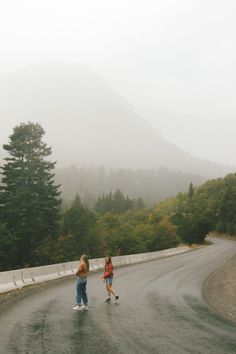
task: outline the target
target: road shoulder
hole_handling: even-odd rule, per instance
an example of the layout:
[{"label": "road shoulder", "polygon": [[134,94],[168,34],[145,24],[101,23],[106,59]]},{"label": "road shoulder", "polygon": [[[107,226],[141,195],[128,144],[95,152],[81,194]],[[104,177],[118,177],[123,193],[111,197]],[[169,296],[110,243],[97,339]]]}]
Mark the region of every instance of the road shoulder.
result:
[{"label": "road shoulder", "polygon": [[218,270],[211,275],[206,280],[203,285],[203,296],[208,305],[225,318],[230,320],[236,323],[236,268],[236,256],[235,256],[227,262],[224,267]]}]

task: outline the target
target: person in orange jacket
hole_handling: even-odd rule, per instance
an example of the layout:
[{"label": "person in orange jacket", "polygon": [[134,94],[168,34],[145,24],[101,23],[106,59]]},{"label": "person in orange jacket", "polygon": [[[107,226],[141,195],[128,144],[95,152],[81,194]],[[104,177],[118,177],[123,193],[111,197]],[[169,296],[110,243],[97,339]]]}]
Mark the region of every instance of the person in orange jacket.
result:
[{"label": "person in orange jacket", "polygon": [[105,281],[106,285],[106,289],[108,293],[108,298],[105,299],[104,302],[109,303],[111,302],[111,294],[113,294],[115,298],[115,304],[119,298],[119,297],[114,290],[112,286],[113,280],[113,267],[110,255],[105,258],[105,262],[104,273],[102,277],[103,281]]}]

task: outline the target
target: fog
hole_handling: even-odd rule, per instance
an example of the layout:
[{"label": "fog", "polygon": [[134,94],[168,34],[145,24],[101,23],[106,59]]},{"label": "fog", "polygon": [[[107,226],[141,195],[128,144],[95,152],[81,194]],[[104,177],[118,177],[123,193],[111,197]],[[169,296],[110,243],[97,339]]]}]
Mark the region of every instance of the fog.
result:
[{"label": "fog", "polygon": [[[144,1],[79,0],[43,0],[39,2],[10,0],[1,4],[0,15],[0,42],[1,46],[0,65],[0,73],[2,77],[15,70],[37,63],[58,62],[83,64],[99,75],[118,94],[131,104],[133,112],[147,121],[169,141],[198,157],[236,166],[234,131],[236,127],[236,48],[235,44],[236,36],[236,3],[232,1],[207,0],[201,1],[186,0]],[[8,126],[9,119],[1,114],[1,126]]]}]

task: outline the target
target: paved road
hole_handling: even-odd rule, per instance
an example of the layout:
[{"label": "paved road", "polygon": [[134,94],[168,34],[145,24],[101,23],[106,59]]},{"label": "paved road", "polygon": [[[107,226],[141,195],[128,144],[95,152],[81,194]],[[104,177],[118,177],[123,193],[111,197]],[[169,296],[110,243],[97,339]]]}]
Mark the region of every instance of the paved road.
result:
[{"label": "paved road", "polygon": [[199,353],[213,354],[236,353],[236,326],[216,315],[205,303],[201,294],[201,289],[203,282],[208,275],[221,266],[236,253],[236,243],[216,239],[213,245],[185,254],[137,265],[129,266],[116,269],[116,279],[114,286],[119,290],[120,298],[119,304],[106,304],[102,302],[105,295],[104,285],[99,278],[99,274],[92,274],[89,279],[88,290],[90,301],[90,307],[87,313],[73,312],[75,289],[75,278],[61,281],[42,290],[27,291],[23,299],[15,301],[0,312],[0,332],[1,338],[0,353],[6,354],[11,353],[69,354],[132,353],[180,354]]}]

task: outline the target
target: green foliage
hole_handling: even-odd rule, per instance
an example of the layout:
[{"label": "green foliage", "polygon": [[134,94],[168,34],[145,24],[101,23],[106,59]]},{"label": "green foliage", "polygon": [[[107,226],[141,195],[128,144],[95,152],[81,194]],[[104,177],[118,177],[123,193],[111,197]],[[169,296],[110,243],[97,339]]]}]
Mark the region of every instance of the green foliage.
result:
[{"label": "green foliage", "polygon": [[192,199],[194,194],[194,190],[192,182],[191,182],[189,186],[188,196],[191,200]]},{"label": "green foliage", "polygon": [[145,204],[142,198],[140,197],[138,198],[133,200],[133,208],[136,209],[141,209],[145,208]]},{"label": "green foliage", "polygon": [[110,253],[116,255],[147,252],[154,251],[176,246],[178,242],[176,228],[170,221],[168,218],[159,218],[156,220],[152,210],[144,209],[136,210],[129,211],[121,215],[110,213],[104,214],[101,219],[107,229],[108,236],[107,239],[107,246]]},{"label": "green foliage", "polygon": [[97,215],[82,203],[80,197],[77,195],[71,205],[59,210],[60,204],[58,186],[54,186],[54,171],[55,163],[47,160],[52,150],[41,140],[45,132],[39,124],[27,123],[15,127],[8,143],[4,145],[4,149],[8,152],[9,156],[5,159],[6,163],[2,168],[2,184],[0,188],[0,253],[1,259],[0,270],[20,267],[54,263],[78,259],[82,253],[87,253],[91,257],[102,257],[105,253],[116,254],[125,254],[152,251],[177,244],[176,231],[174,226],[170,224],[170,220],[160,214],[144,208],[144,203],[141,197],[132,199],[125,195],[118,189],[113,193],[103,194],[96,202]]},{"label": "green foliage", "polygon": [[[208,181],[199,187],[193,187],[192,181],[185,193],[180,193],[174,198],[166,199],[150,209],[145,208],[142,198],[131,198],[124,195],[119,188],[114,192],[103,193],[96,201],[94,212],[82,202],[80,196],[76,195],[71,204],[64,203],[64,208],[60,210],[60,203],[58,187],[54,185],[54,163],[47,160],[51,151],[42,140],[44,132],[41,126],[37,124],[29,123],[17,126],[10,137],[10,142],[3,147],[9,154],[2,169],[2,182],[0,189],[0,271],[24,266],[56,263],[77,260],[83,252],[93,258],[102,257],[106,254],[119,255],[155,251],[177,246],[180,242],[193,243],[203,243],[209,231],[216,231],[236,235],[236,174],[230,174],[224,178]],[[89,192],[90,198],[90,205],[94,204],[93,194]]]},{"label": "green foliage", "polygon": [[168,217],[165,217],[160,220],[160,222],[155,225],[155,236],[152,241],[151,245],[151,249],[154,250],[160,250],[169,248],[174,247],[176,247],[179,241],[177,235],[177,226],[173,225],[171,221]]},{"label": "green foliage", "polygon": [[222,201],[218,209],[216,228],[217,231],[231,235],[236,235],[236,175],[230,175],[226,180],[226,185],[224,189],[224,193],[222,199]]},{"label": "green foliage", "polygon": [[187,215],[184,215],[181,221],[178,226],[178,233],[182,240],[190,244],[197,243],[203,243],[206,236],[208,234],[210,230],[210,226],[209,221],[205,218],[198,218],[194,215],[190,214],[185,214]]},{"label": "green foliage", "polygon": [[17,250],[17,238],[13,235],[11,233],[5,224],[0,223],[0,261],[1,259],[0,266],[0,271],[4,270],[9,269],[14,266],[15,262],[15,257]]},{"label": "green foliage", "polygon": [[65,212],[63,216],[62,227],[62,231],[61,229],[63,235],[69,234],[73,235],[78,242],[82,242],[83,239],[86,235],[90,227],[91,228],[95,223],[95,215],[85,207],[82,204],[79,196],[77,195],[74,200],[71,207],[67,210]]},{"label": "green foliage", "polygon": [[126,212],[126,211],[134,208],[143,208],[144,204],[141,198],[137,198],[139,199],[133,201],[127,196],[125,197],[122,192],[118,189],[119,190],[116,190],[114,194],[111,192],[107,194],[104,194],[98,198],[97,202],[95,204],[95,211],[101,214],[103,214],[107,212],[122,213]]},{"label": "green foliage", "polygon": [[46,158],[50,155],[51,151],[42,140],[44,133],[43,129],[39,124],[27,123],[15,127],[8,143],[3,146],[10,156],[5,159],[6,163],[2,168],[2,184],[0,188],[0,213],[2,222],[6,224],[9,231],[15,238],[17,251],[15,254],[14,263],[10,262],[8,266],[22,266],[29,263],[33,265],[33,250],[48,235],[55,236],[58,230],[59,210],[60,201],[59,197],[58,186],[54,186],[54,169],[55,163],[48,161]]},{"label": "green foliage", "polygon": [[73,261],[78,259],[80,254],[78,248],[78,244],[75,239],[72,235],[67,235],[65,236],[61,235],[55,239],[50,236],[41,241],[34,251],[34,257],[36,265],[48,264],[59,263],[65,262],[69,260]]},{"label": "green foliage", "polygon": [[177,227],[178,236],[184,241],[188,243],[203,243],[207,234],[211,231],[217,231],[222,233],[226,233],[230,235],[236,235],[236,174],[231,174],[223,178],[208,181],[200,187],[195,188],[190,184],[189,190],[188,194],[180,193],[174,198],[172,198],[158,204],[156,212],[162,215],[169,215],[172,221]]}]

